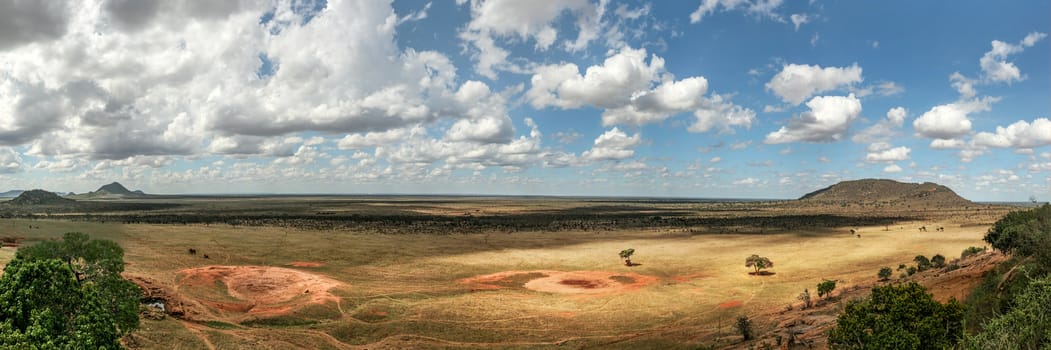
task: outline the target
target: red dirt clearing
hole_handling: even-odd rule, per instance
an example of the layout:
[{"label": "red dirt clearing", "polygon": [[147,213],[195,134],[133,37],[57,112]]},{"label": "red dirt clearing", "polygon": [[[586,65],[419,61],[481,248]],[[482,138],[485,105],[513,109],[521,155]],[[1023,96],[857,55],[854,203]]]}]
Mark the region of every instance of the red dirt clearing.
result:
[{"label": "red dirt clearing", "polygon": [[718,307],[722,309],[726,309],[730,308],[739,307],[743,305],[743,302],[739,300],[731,300],[719,304]]},{"label": "red dirt clearing", "polygon": [[472,286],[474,290],[495,290],[510,287],[508,282],[526,276],[532,277],[522,283],[521,287],[535,291],[551,293],[568,294],[605,294],[625,292],[638,289],[657,282],[660,278],[628,272],[592,271],[575,271],[569,272],[545,270],[535,270],[531,271],[507,271],[464,279],[459,282]]},{"label": "red dirt clearing", "polygon": [[[287,268],[260,266],[206,266],[178,271],[179,276],[178,287],[184,296],[193,297],[202,294],[197,298],[201,303],[219,311],[245,313],[257,316],[285,314],[293,309],[310,304],[321,304],[337,299],[327,291],[344,283],[317,275]],[[194,293],[194,291],[216,289],[220,284],[215,282],[219,282],[227,288],[217,296],[210,293]],[[236,300],[219,296],[226,294]]]},{"label": "red dirt clearing", "polygon": [[296,262],[291,262],[287,265],[297,267],[319,267],[324,266],[324,264],[319,262],[299,261],[294,261]]}]

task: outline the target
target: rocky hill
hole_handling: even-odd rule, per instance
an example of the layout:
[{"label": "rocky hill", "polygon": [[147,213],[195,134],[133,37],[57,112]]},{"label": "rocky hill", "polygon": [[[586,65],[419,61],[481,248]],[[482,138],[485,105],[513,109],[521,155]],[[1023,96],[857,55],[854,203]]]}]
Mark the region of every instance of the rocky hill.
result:
[{"label": "rocky hill", "polygon": [[863,179],[861,180],[844,181],[814,192],[809,193],[801,197],[800,201],[811,203],[840,204],[912,205],[942,207],[971,206],[976,204],[961,197],[946,186],[928,182],[920,184],[914,183],[906,183],[885,179]]},{"label": "rocky hill", "polygon": [[83,194],[72,196],[73,198],[84,199],[112,199],[127,198],[144,197],[148,195],[140,190],[132,191],[128,189],[118,182],[114,182],[109,184],[108,184],[101,187],[95,191]]},{"label": "rocky hill", "polygon": [[23,192],[17,197],[6,203],[13,205],[25,206],[36,205],[65,205],[74,203],[75,201],[71,199],[61,197],[54,193],[43,190],[36,189]]}]

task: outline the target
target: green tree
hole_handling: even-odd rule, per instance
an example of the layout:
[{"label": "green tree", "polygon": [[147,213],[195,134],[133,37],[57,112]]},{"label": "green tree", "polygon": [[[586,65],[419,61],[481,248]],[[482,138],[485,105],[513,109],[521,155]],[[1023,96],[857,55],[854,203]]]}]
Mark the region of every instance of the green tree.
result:
[{"label": "green tree", "polygon": [[885,281],[889,279],[892,275],[893,271],[890,267],[884,267],[879,270],[878,275],[881,281]]},{"label": "green tree", "polygon": [[916,262],[917,266],[916,266],[918,271],[924,271],[930,268],[931,266],[931,262],[929,259],[922,255],[918,255],[914,258],[914,262]]},{"label": "green tree", "polygon": [[91,240],[88,235],[76,232],[65,233],[61,241],[47,241],[34,245],[19,248],[15,260],[34,261],[55,259],[64,262],[78,285],[91,285],[97,292],[109,314],[114,318],[120,335],[126,334],[137,328],[139,324],[138,312],[140,303],[141,288],[120,276],[124,269],[123,254],[122,248],[114,242],[106,240]]},{"label": "green tree", "polygon": [[629,249],[622,250],[619,254],[620,258],[625,261],[626,266],[633,266],[632,262],[631,262],[630,258],[634,253],[636,251],[632,248],[627,248]]},{"label": "green tree", "polygon": [[756,254],[754,254],[747,258],[746,259],[745,267],[753,267],[755,270],[755,274],[759,274],[762,269],[772,268],[774,265],[772,261],[766,257],[762,257]]},{"label": "green tree", "polygon": [[817,289],[819,298],[827,296],[836,288],[836,280],[825,280],[817,284]]},{"label": "green tree", "polygon": [[946,266],[946,258],[940,254],[936,254],[931,258],[930,262],[933,267],[937,268],[941,268]]},{"label": "green tree", "polygon": [[41,349],[120,349],[120,331],[99,290],[93,283],[84,284],[77,281],[69,267],[59,259],[26,260],[15,257],[6,267],[3,275],[0,279],[0,348]]},{"label": "green tree", "polygon": [[946,304],[939,303],[920,285],[915,282],[901,285],[891,285],[873,288],[871,295],[868,299],[854,300],[848,303],[843,313],[838,317],[836,326],[829,332],[829,348],[856,349],[942,349],[955,345],[963,334],[962,324],[963,306],[953,298]]}]

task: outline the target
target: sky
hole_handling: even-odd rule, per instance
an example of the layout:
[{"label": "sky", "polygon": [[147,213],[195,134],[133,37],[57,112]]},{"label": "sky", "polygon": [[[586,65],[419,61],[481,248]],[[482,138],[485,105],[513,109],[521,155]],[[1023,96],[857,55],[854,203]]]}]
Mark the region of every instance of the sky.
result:
[{"label": "sky", "polygon": [[791,199],[843,180],[877,178],[945,184],[971,201],[1051,201],[1051,38],[1051,3],[1044,1],[859,1],[705,0],[683,1],[531,0],[382,1],[334,0],[221,1],[199,0],[0,0],[0,188],[87,192],[113,181],[151,193],[290,193],[559,195]]}]

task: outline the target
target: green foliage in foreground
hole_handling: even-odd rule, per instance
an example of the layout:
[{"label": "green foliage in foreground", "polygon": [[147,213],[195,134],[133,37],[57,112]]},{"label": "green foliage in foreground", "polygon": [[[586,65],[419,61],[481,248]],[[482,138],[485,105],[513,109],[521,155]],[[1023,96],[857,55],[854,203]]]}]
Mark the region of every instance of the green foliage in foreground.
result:
[{"label": "green foliage in foreground", "polygon": [[966,319],[971,327],[978,325],[976,334],[965,343],[969,349],[1051,349],[1051,321],[1048,317],[1051,312],[1051,206],[1045,205],[1035,209],[1010,213],[995,223],[984,238],[997,250],[1015,255],[986,277],[980,286],[971,292],[967,300],[968,308]]},{"label": "green foliage in foreground", "polygon": [[51,349],[120,349],[119,338],[137,328],[140,289],[119,275],[123,270],[123,250],[114,242],[102,240],[90,240],[87,235],[80,233],[67,233],[62,241],[49,241],[19,249],[14,259],[8,263],[0,280],[0,348]]},{"label": "green foliage in foreground", "polygon": [[955,345],[964,333],[961,321],[964,307],[952,299],[945,305],[934,300],[924,287],[916,283],[873,288],[870,298],[850,301],[837,321],[837,325],[829,332],[829,347],[836,349],[941,349]]},{"label": "green foliage in foreground", "polygon": [[1051,293],[1051,276],[1031,281],[1026,289],[1014,299],[1015,306],[1007,313],[986,323],[983,331],[967,340],[967,349],[1051,349]]}]

